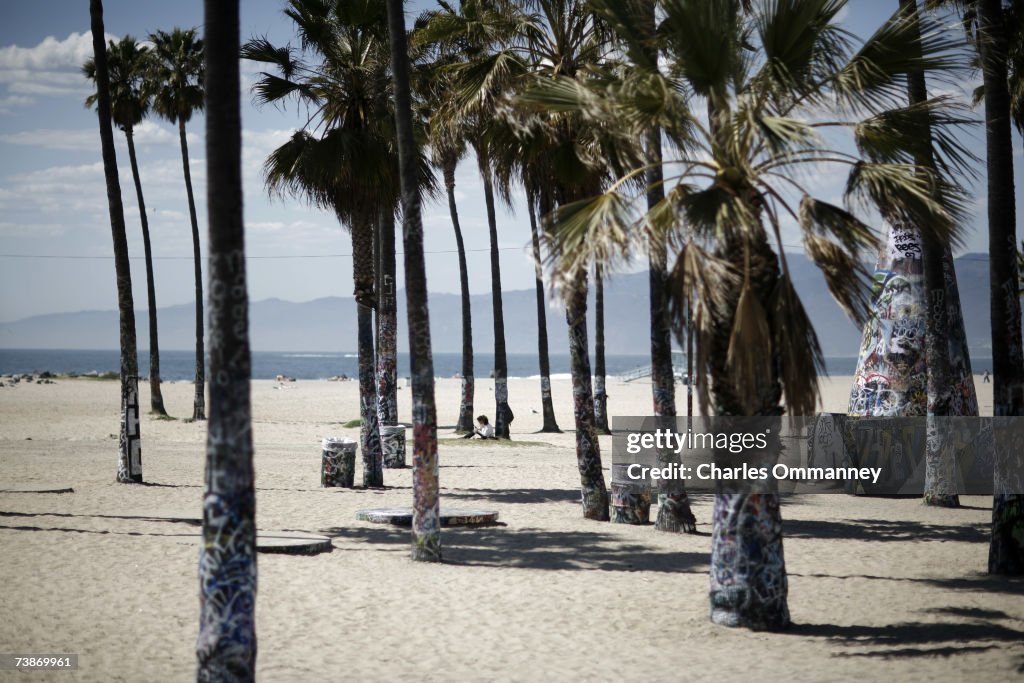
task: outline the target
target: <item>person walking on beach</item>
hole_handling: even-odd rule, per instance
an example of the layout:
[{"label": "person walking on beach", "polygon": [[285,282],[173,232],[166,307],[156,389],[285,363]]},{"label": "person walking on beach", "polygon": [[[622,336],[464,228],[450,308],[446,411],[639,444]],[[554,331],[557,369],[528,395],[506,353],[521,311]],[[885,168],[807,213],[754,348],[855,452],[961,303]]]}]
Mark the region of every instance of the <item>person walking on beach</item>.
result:
[{"label": "person walking on beach", "polygon": [[489,424],[489,418],[485,415],[481,415],[476,418],[476,429],[472,432],[465,435],[464,438],[468,439],[474,436],[478,436],[483,439],[496,439],[495,432],[493,426]]},{"label": "person walking on beach", "polygon": [[986,369],[983,376],[983,383],[989,383],[991,382],[990,375],[989,371]]}]

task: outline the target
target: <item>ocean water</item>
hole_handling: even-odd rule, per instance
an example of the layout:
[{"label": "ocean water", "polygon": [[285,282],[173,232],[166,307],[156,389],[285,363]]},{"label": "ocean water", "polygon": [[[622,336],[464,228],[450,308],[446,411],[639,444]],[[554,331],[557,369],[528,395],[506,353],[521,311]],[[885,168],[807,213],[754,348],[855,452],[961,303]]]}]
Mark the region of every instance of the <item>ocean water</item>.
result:
[{"label": "ocean water", "polygon": [[[0,349],[0,374],[52,372],[61,373],[116,372],[119,368],[119,351],[70,350]],[[257,379],[272,379],[281,374],[300,379],[322,379],[337,375],[358,376],[356,353],[303,353],[253,352],[253,377]],[[190,380],[194,375],[194,351],[165,350],[161,352],[161,376],[165,381]],[[539,372],[537,356],[533,354],[509,354],[507,360],[509,377],[537,377]],[[607,375],[616,376],[649,364],[649,357],[641,355],[608,355],[606,359]],[[439,377],[452,377],[461,370],[461,353],[438,353],[433,356],[435,375]],[[826,363],[829,375],[851,375],[855,370],[856,358],[827,358]],[[493,354],[476,353],[474,357],[475,376],[483,378],[489,377],[493,364]],[[550,359],[552,376],[569,377],[569,354],[551,354]],[[409,374],[409,354],[399,353],[398,372],[403,377]],[[148,374],[149,360],[147,352],[139,352],[140,374]],[[985,358],[975,366],[979,369],[992,365]]]}]

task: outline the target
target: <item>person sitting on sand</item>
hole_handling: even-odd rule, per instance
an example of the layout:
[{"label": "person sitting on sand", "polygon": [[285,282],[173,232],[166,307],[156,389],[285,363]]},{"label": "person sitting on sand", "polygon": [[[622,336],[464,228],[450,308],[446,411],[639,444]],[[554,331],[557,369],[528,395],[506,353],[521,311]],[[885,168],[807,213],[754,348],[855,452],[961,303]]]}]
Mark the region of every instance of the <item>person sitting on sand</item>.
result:
[{"label": "person sitting on sand", "polygon": [[477,427],[474,432],[470,432],[463,437],[467,439],[477,436],[483,439],[496,439],[494,428],[489,423],[489,418],[485,415],[481,415],[476,418]]}]

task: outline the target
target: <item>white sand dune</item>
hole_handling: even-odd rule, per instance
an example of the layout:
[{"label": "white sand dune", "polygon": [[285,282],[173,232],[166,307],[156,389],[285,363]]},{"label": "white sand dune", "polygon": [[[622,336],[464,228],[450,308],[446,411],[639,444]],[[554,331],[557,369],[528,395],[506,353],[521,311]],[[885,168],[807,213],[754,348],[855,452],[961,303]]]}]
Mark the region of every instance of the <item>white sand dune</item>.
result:
[{"label": "white sand dune", "polygon": [[[990,499],[966,496],[963,510],[927,509],[917,500],[816,495],[789,499],[783,508],[793,630],[781,635],[713,627],[708,620],[709,496],[695,497],[700,536],[668,535],[653,529],[584,521],[580,514],[573,434],[541,435],[538,381],[512,380],[515,445],[453,440],[449,428],[441,430],[441,481],[445,505],[486,507],[500,510],[502,526],[443,532],[444,565],[412,563],[407,531],[354,521],[357,508],[411,505],[410,472],[385,470],[386,491],[319,488],[320,438],[357,433],[340,425],[358,416],[355,382],[253,383],[259,527],[319,531],[334,536],[334,552],[313,557],[259,556],[258,677],[265,681],[362,680],[695,680],[1011,680],[1024,668],[1024,582],[985,576]],[[30,485],[74,486],[74,494],[0,493],[0,653],[80,653],[79,672],[51,675],[52,680],[192,680],[198,619],[197,528],[176,519],[200,516],[205,424],[145,419],[142,433],[145,486],[115,484],[118,387],[114,381],[64,380],[55,384],[0,388],[0,489]],[[649,414],[650,385],[609,383],[611,415]],[[459,382],[438,381],[439,424],[455,424]],[[176,416],[191,415],[191,384],[174,382],[163,389],[168,409]],[[552,386],[561,427],[572,428],[570,385],[561,379]],[[825,383],[825,408],[844,410],[849,377]],[[477,383],[477,412],[494,413],[492,382]],[[991,386],[978,382],[983,410],[991,412]],[[409,421],[409,390],[401,390],[400,418]]]}]

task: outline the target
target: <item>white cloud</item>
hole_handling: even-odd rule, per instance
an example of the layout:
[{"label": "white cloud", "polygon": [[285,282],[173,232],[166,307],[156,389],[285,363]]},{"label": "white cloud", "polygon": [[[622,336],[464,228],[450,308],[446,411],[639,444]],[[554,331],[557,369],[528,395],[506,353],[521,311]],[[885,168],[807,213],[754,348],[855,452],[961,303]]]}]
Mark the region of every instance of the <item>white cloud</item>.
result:
[{"label": "white cloud", "polygon": [[99,149],[99,136],[97,130],[36,129],[14,133],[0,134],[0,143],[24,146],[38,146],[46,149],[80,151]]},{"label": "white cloud", "polygon": [[[81,33],[73,32],[65,39],[59,40],[52,36],[48,36],[36,46],[28,48],[15,45],[0,47],[0,71],[15,70],[49,71],[70,68],[78,69],[87,59],[93,56],[91,33]],[[116,36],[105,34],[106,40],[117,40]]]},{"label": "white cloud", "polygon": [[[61,41],[51,35],[33,47],[23,47],[15,45],[0,47],[0,83],[6,85],[8,96],[47,95],[74,95],[83,96],[89,92],[89,85],[80,72],[81,65],[93,55],[91,34],[74,32]],[[108,40],[117,38],[107,33]],[[0,110],[2,110],[2,99],[0,99]]]}]

